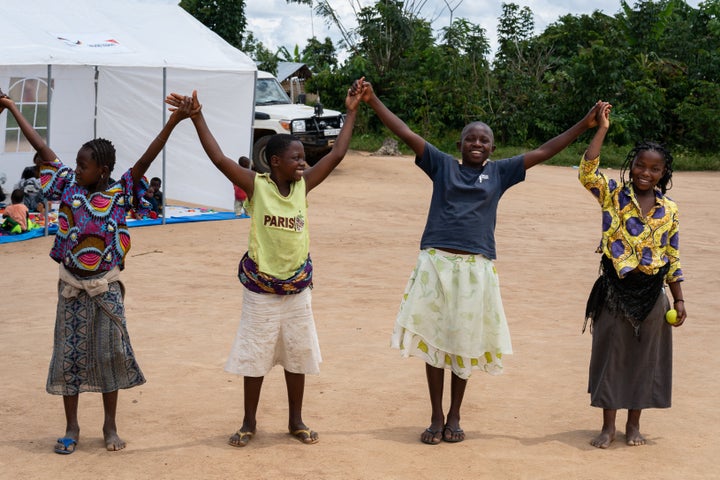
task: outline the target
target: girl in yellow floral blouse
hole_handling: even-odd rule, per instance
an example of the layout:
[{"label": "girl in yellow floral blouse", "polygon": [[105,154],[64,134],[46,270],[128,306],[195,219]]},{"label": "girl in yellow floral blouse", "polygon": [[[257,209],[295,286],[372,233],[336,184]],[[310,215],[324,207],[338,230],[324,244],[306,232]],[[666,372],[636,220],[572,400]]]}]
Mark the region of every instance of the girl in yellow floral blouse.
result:
[{"label": "girl in yellow floral blouse", "polygon": [[628,155],[621,172],[621,184],[616,183],[599,171],[600,150],[609,126],[610,105],[606,105],[597,131],[580,163],[579,180],[600,203],[602,211],[601,273],[592,290],[587,305],[586,318],[592,321],[592,350],[590,363],[588,391],[591,397],[591,405],[603,409],[603,424],[601,432],[590,442],[597,448],[608,448],[615,438],[615,422],[617,409],[628,409],[628,415],[625,432],[627,445],[642,445],[646,442],[639,429],[640,414],[644,408],[669,408],[671,403],[672,363],[672,326],[665,321],[665,313],[670,307],[665,291],[666,283],[672,294],[677,315],[676,327],[682,325],[687,316],[681,286],[683,278],[679,257],[678,206],[665,194],[672,179],[672,155],[661,144],[641,141]]}]

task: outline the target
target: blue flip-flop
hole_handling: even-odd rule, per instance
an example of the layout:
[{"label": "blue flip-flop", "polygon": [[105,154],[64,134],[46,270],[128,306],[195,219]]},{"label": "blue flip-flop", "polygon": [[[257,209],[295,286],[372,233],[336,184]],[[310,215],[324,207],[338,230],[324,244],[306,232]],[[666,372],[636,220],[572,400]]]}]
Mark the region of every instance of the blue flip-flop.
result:
[{"label": "blue flip-flop", "polygon": [[57,438],[57,444],[54,451],[59,454],[70,454],[74,452],[78,442],[74,439],[69,437]]}]

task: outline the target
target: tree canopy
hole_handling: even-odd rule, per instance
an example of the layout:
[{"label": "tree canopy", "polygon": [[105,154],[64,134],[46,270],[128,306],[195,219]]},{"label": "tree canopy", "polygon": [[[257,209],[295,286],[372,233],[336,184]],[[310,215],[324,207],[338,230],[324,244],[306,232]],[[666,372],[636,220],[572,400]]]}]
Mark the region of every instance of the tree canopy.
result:
[{"label": "tree canopy", "polygon": [[[613,127],[607,140],[622,146],[643,139],[653,139],[700,152],[711,152],[720,141],[720,22],[720,0],[704,0],[695,9],[682,0],[639,0],[632,5],[621,0],[621,11],[613,16],[596,11],[589,15],[565,15],[536,35],[532,9],[504,2],[498,22],[498,48],[493,58],[485,29],[462,18],[454,18],[449,26],[435,33],[422,13],[423,1],[381,0],[356,10],[357,27],[346,29],[327,0],[286,0],[306,4],[340,31],[348,56],[340,65],[331,40],[310,39],[302,53],[292,55],[309,64],[315,73],[308,88],[322,92],[325,105],[341,107],[346,89],[353,79],[365,75],[387,106],[434,144],[457,138],[463,126],[473,120],[483,120],[494,128],[496,141],[518,146],[544,140],[559,133],[579,119],[598,98],[613,103]],[[373,130],[381,128],[374,116],[368,115],[355,128]],[[213,3],[226,9],[231,0],[183,0],[181,5]],[[271,53],[246,40],[245,50],[254,49],[277,60],[290,52]],[[231,30],[245,24],[236,18]],[[215,18],[206,12],[205,18]]]}]

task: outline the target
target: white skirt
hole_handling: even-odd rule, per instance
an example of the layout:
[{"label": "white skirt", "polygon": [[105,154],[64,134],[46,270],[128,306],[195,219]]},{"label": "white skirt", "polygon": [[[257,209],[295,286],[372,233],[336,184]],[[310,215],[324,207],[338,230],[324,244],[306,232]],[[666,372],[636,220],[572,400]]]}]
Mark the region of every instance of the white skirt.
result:
[{"label": "white skirt", "polygon": [[453,254],[437,249],[427,249],[420,252],[416,266],[408,282],[396,320],[390,346],[400,350],[404,357],[417,356],[433,367],[450,369],[461,378],[468,378],[473,370],[480,369],[492,374],[502,373],[502,355],[513,353],[510,336],[500,294],[498,275],[492,261],[480,255],[467,255]]},{"label": "white skirt", "polygon": [[254,293],[243,287],[243,303],[241,317],[235,340],[225,367],[226,372],[252,377],[263,377],[277,364],[292,373],[319,375],[319,365],[322,360],[311,305],[311,290],[308,288],[297,294],[289,295],[263,294]]}]

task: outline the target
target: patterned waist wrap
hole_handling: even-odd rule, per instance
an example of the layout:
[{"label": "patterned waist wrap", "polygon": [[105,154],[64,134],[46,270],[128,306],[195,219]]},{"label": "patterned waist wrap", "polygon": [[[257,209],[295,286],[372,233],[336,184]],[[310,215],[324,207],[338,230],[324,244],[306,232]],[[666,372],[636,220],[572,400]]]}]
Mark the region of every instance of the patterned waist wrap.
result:
[{"label": "patterned waist wrap", "polygon": [[655,275],[647,275],[643,273],[632,273],[621,279],[617,274],[612,262],[606,255],[602,255],[600,270],[601,274],[596,281],[591,291],[587,302],[583,329],[584,333],[588,320],[596,320],[604,306],[612,313],[620,315],[632,325],[636,337],[640,338],[640,327],[643,320],[648,316],[662,291],[665,277],[669,269],[669,264],[664,265]]},{"label": "patterned waist wrap", "polygon": [[246,251],[239,264],[238,269],[238,277],[243,286],[249,290],[256,293],[265,293],[283,295],[290,295],[299,293],[308,287],[312,288],[312,273],[313,271],[312,262],[309,254],[304,264],[298,268],[289,279],[282,280],[258,271],[257,265],[249,256]]}]

